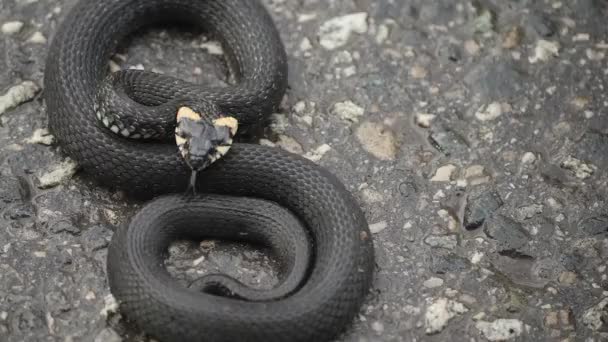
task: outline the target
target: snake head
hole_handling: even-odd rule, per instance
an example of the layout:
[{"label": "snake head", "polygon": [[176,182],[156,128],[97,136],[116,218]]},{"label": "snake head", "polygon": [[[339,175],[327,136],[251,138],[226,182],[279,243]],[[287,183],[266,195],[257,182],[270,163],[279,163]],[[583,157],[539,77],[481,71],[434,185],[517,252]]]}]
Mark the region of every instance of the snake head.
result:
[{"label": "snake head", "polygon": [[238,128],[238,123],[235,118],[225,116],[212,120],[207,117],[197,113],[188,107],[181,107],[178,112],[177,117],[177,124],[175,133],[176,141],[178,147],[181,155],[189,166],[194,171],[200,171],[219,159],[228,152],[232,144],[233,138]]}]

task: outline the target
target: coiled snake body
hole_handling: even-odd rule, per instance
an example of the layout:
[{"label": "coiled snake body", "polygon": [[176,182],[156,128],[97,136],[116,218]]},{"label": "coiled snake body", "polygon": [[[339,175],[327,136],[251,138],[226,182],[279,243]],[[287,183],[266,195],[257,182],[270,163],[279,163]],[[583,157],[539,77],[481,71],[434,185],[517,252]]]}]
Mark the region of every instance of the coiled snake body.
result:
[{"label": "coiled snake body", "polygon": [[[224,113],[238,119],[239,131],[260,123],[277,107],[285,91],[287,75],[286,56],[278,33],[269,15],[261,4],[251,0],[80,0],[64,19],[50,47],[45,74],[45,92],[50,127],[65,153],[77,161],[86,172],[103,184],[140,196],[164,195],[147,205],[128,226],[119,228],[112,240],[108,254],[108,272],[110,288],[127,317],[147,332],[164,341],[318,341],[334,338],[354,318],[370,286],[373,268],[373,248],[370,234],[364,215],[351,195],[333,175],[309,161],[281,150],[249,144],[235,143],[224,157],[202,171],[197,181],[197,188],[204,193],[196,196],[168,195],[183,192],[187,185],[190,169],[172,142],[124,138],[132,133],[129,123],[119,122],[112,128],[106,113],[100,113],[99,95],[108,84],[107,62],[118,46],[129,34],[151,24],[176,21],[199,25],[220,40],[237,81],[236,85],[220,88],[210,88],[144,72],[127,72],[114,75],[114,102],[139,115],[158,116],[160,130],[175,126],[175,114],[184,99],[205,108],[210,103]],[[184,288],[172,279],[162,264],[170,242],[183,237],[194,239],[217,238],[259,242],[270,246],[282,263],[280,284],[268,291],[252,289],[224,275],[207,275],[201,288]]]}]

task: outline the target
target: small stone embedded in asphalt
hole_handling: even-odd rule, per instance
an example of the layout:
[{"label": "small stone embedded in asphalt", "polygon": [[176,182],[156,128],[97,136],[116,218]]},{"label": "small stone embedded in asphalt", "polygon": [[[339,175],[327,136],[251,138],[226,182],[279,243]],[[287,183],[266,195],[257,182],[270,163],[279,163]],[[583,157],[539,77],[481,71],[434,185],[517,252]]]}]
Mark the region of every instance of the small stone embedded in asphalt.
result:
[{"label": "small stone embedded in asphalt", "polygon": [[530,152],[526,152],[522,157],[522,163],[525,164],[531,164],[535,162],[536,161],[536,157],[534,153]]},{"label": "small stone embedded in asphalt", "polygon": [[447,298],[437,298],[429,305],[427,307],[425,314],[425,332],[428,334],[434,334],[443,330],[448,324],[450,320],[458,315],[468,312],[468,309],[463,304]]},{"label": "small stone embedded in asphalt", "polygon": [[276,146],[280,147],[285,150],[292,153],[296,154],[300,154],[300,155],[304,153],[302,146],[297,140],[291,137],[284,135],[279,135],[279,138],[277,142],[276,141]]},{"label": "small stone embedded in asphalt", "polygon": [[35,32],[27,41],[31,43],[38,44],[45,44],[47,41],[46,37],[40,32]]},{"label": "small stone embedded in asphalt", "polygon": [[523,206],[516,209],[516,219],[520,220],[521,221],[532,218],[536,215],[542,213],[543,211],[544,206],[541,204],[530,204],[532,205]]},{"label": "small stone embedded in asphalt", "polygon": [[513,26],[512,28],[508,30],[504,37],[503,42],[502,44],[503,48],[509,49],[513,49],[519,46],[523,38],[523,30],[518,26]]},{"label": "small stone embedded in asphalt", "polygon": [[564,285],[569,286],[575,283],[577,277],[576,273],[568,271],[565,271],[560,274],[558,279],[559,283]]},{"label": "small stone embedded in asphalt", "polygon": [[35,83],[31,81],[25,81],[20,84],[12,87],[4,94],[5,95],[0,96],[0,116],[6,112],[6,111],[15,107],[34,98],[35,95],[40,91],[40,87]]},{"label": "small stone embedded in asphalt", "polygon": [[603,216],[590,217],[582,220],[578,225],[580,230],[584,233],[589,236],[594,236],[603,234],[608,235],[608,216],[602,215]]},{"label": "small stone embedded in asphalt", "polygon": [[470,262],[466,259],[452,252],[447,250],[440,249],[430,255],[431,263],[430,268],[432,272],[440,275],[450,273],[457,273],[465,271],[470,268]]},{"label": "small stone embedded in asphalt", "polygon": [[58,165],[55,165],[51,171],[46,173],[39,177],[39,189],[46,189],[54,187],[70,179],[75,174],[78,169],[78,165],[73,160],[67,159]]},{"label": "small stone embedded in asphalt", "polygon": [[40,144],[49,146],[53,144],[54,140],[54,136],[50,134],[50,132],[46,129],[38,129],[33,132],[33,133],[31,137],[25,140],[26,143],[33,144]]},{"label": "small stone embedded in asphalt", "polygon": [[372,224],[369,225],[370,232],[373,234],[375,234],[379,233],[388,227],[388,225],[386,221],[382,221]]},{"label": "small stone embedded in asphalt", "polygon": [[503,206],[503,202],[500,196],[497,192],[490,190],[479,193],[475,193],[469,196],[464,213],[464,225],[467,230],[473,230],[482,226],[486,219],[488,219],[495,212]]},{"label": "small stone embedded in asphalt", "polygon": [[345,121],[349,121],[354,123],[358,122],[360,117],[364,115],[365,112],[363,108],[357,105],[351,101],[345,101],[343,102],[335,103],[331,111],[331,115],[336,115]]},{"label": "small stone embedded in asphalt", "polygon": [[397,141],[392,131],[387,127],[379,123],[368,122],[364,122],[356,129],[356,136],[365,151],[366,151],[378,159],[386,161],[395,159],[397,152]]},{"label": "small stone embedded in asphalt", "polygon": [[527,232],[519,222],[502,215],[494,215],[486,221],[484,228],[484,232],[487,236],[496,241],[498,251],[502,253],[508,253],[508,255],[516,257],[521,256],[525,256],[529,253],[527,248],[530,238]]},{"label": "small stone embedded in asphalt", "polygon": [[13,34],[18,33],[23,28],[24,24],[23,22],[19,21],[11,21],[3,23],[0,29],[2,33],[10,35]]},{"label": "small stone embedded in asphalt", "polygon": [[319,32],[319,42],[321,46],[328,50],[333,50],[346,45],[353,33],[362,34],[368,32],[368,26],[367,22],[368,14],[364,12],[360,12],[333,18],[320,25]]},{"label": "small stone embedded in asphalt", "polygon": [[606,319],[608,316],[608,298],[605,298],[596,305],[586,310],[582,318],[583,323],[589,328],[595,331],[604,330],[608,330],[608,320]]},{"label": "small stone embedded in asphalt", "polygon": [[560,46],[559,42],[554,42],[540,39],[537,43],[534,49],[534,54],[529,57],[529,62],[533,64],[540,62],[547,62],[550,58],[559,56]]},{"label": "small stone embedded in asphalt", "polygon": [[425,113],[416,113],[415,116],[415,121],[417,125],[423,128],[428,128],[430,127],[432,122],[436,117],[436,115]]},{"label": "small stone embedded in asphalt", "polygon": [[492,322],[479,321],[475,324],[476,328],[481,331],[485,338],[490,341],[504,341],[517,338],[523,333],[524,329],[524,325],[522,321],[515,319],[498,319]]},{"label": "small stone embedded in asphalt", "polygon": [[304,157],[314,162],[318,162],[322,159],[325,154],[331,150],[331,146],[327,144],[323,144],[315,149],[306,153]]},{"label": "small stone embedded in asphalt", "polygon": [[561,310],[548,312],[545,316],[544,323],[545,326],[552,329],[556,329],[568,331],[574,331],[576,322],[572,310],[568,308]]},{"label": "small stone embedded in asphalt", "polygon": [[479,10],[479,15],[475,18],[474,23],[474,28],[476,32],[485,33],[489,32],[494,30],[494,27],[496,19],[496,14],[491,10],[487,8],[483,8]]},{"label": "small stone embedded in asphalt", "polygon": [[438,168],[434,175],[431,179],[432,182],[448,182],[452,179],[452,175],[457,169],[456,165],[448,164]]},{"label": "small stone embedded in asphalt", "polygon": [[483,106],[476,112],[475,116],[478,120],[483,121],[491,121],[496,119],[501,116],[505,112],[506,112],[509,107],[508,105],[497,102],[494,102],[487,105],[488,106]]},{"label": "small stone embedded in asphalt", "polygon": [[561,167],[565,169],[570,170],[574,173],[576,177],[583,180],[589,178],[594,174],[597,169],[594,165],[583,163],[582,161],[571,156],[569,156],[561,163]]},{"label": "small stone embedded in asphalt", "polygon": [[431,247],[434,247],[448,249],[454,249],[457,245],[457,237],[454,235],[441,235],[443,236],[435,235],[430,235],[424,239],[424,242]]},{"label": "small stone embedded in asphalt", "polygon": [[424,281],[423,285],[428,288],[431,289],[435,288],[440,287],[443,285],[444,281],[443,279],[435,277],[432,277]]}]

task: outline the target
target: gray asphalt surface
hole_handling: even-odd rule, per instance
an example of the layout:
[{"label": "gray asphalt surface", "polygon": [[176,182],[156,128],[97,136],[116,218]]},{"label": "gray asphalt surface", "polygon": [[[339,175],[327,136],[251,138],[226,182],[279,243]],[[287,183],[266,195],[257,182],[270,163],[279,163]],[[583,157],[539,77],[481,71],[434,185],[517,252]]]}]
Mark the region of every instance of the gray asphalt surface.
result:
[{"label": "gray asphalt surface", "polygon": [[[357,197],[373,230],[378,267],[374,287],[355,322],[340,341],[608,341],[608,207],[607,202],[608,128],[606,88],[608,75],[608,2],[601,0],[481,0],[321,1],[265,0],[283,36],[290,59],[290,91],[262,143],[276,145],[312,159],[335,173]],[[125,323],[109,296],[105,270],[107,245],[116,227],[127,222],[141,204],[97,186],[66,161],[48,134],[42,84],[46,51],[59,22],[67,14],[74,0],[4,0],[0,1],[0,273],[0,341],[148,341],[144,334]],[[160,28],[139,35],[113,59],[113,68],[140,67],[200,82],[220,84],[226,79],[220,48],[200,35]],[[264,250],[213,241],[176,243],[166,266],[181,281],[187,282],[210,270],[221,270],[257,287],[271,286],[276,280],[272,257]]]}]

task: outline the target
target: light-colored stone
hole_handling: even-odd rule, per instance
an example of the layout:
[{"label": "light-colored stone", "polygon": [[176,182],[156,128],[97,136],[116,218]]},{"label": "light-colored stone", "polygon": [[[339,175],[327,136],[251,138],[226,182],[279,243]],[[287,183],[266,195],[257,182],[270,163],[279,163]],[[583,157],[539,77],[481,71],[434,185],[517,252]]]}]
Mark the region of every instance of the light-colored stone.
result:
[{"label": "light-colored stone", "polygon": [[536,157],[534,153],[530,152],[526,152],[522,157],[522,163],[525,164],[531,164],[535,162],[536,161]]},{"label": "light-colored stone", "polygon": [[441,236],[435,235],[430,235],[423,240],[428,245],[432,247],[441,248],[452,250],[452,249],[456,248],[457,244],[457,239],[455,235],[445,235]]},{"label": "light-colored stone", "polygon": [[50,134],[50,132],[46,129],[36,129],[30,138],[25,139],[25,142],[31,144],[39,144],[46,145],[48,146],[53,144],[54,140],[54,136]]},{"label": "light-colored stone", "polygon": [[452,318],[460,314],[466,313],[468,310],[463,304],[446,298],[436,298],[427,308],[425,314],[425,332],[428,334],[438,333],[444,329]]},{"label": "light-colored stone", "polygon": [[364,115],[365,111],[364,109],[351,101],[343,101],[345,102],[340,102],[333,105],[331,112],[332,115],[336,115],[343,120],[356,123],[358,122],[360,117]]},{"label": "light-colored stone", "polygon": [[590,40],[590,35],[587,33],[579,33],[575,35],[574,35],[572,39],[573,42],[585,42]]},{"label": "light-colored stone", "polygon": [[560,44],[557,42],[553,42],[545,40],[539,40],[536,45],[534,50],[534,54],[529,57],[529,62],[533,64],[540,62],[548,61],[550,57],[555,57],[559,56]]},{"label": "light-colored stone", "polygon": [[85,299],[91,301],[95,300],[96,298],[96,296],[94,292],[92,291],[88,291],[85,296]]},{"label": "light-colored stone", "polygon": [[364,201],[369,204],[378,203],[383,201],[384,199],[383,195],[379,192],[375,190],[368,187],[367,187],[361,190],[361,196]]},{"label": "light-colored stone", "polygon": [[215,41],[208,41],[199,45],[200,48],[206,50],[206,52],[212,55],[216,55],[220,56],[225,54],[224,53],[222,46],[219,42]]},{"label": "light-colored stone", "polygon": [[382,322],[378,321],[374,321],[371,326],[372,330],[374,330],[377,334],[381,334],[384,330],[384,326]]},{"label": "light-colored stone", "polygon": [[583,180],[588,178],[592,176],[597,169],[597,167],[591,164],[587,164],[582,162],[582,161],[571,156],[568,156],[560,165],[565,169],[570,170],[574,172],[576,177]]},{"label": "light-colored stone", "polygon": [[111,314],[118,312],[119,306],[119,305],[115,298],[110,294],[108,294],[108,295],[104,297],[104,306],[99,314],[103,317],[107,317],[106,318]]},{"label": "light-colored stone", "polygon": [[505,35],[502,44],[503,48],[509,49],[513,49],[520,45],[523,35],[523,31],[520,27],[516,26],[513,26]]},{"label": "light-colored stone", "polygon": [[12,87],[4,94],[5,95],[0,96],[0,116],[6,112],[6,111],[34,98],[34,96],[41,90],[34,82],[30,81],[25,81],[20,84]]},{"label": "light-colored stone", "polygon": [[432,122],[436,117],[436,115],[425,113],[416,113],[415,116],[415,121],[417,125],[424,128],[428,128],[430,127]]},{"label": "light-colored stone", "polygon": [[475,327],[480,331],[481,331],[485,338],[490,341],[504,341],[512,339],[519,337],[522,333],[524,329],[524,325],[522,321],[515,319],[498,319],[492,322],[481,321],[476,322]]},{"label": "light-colored stone", "polygon": [[424,67],[420,66],[413,66],[410,70],[410,76],[411,76],[415,79],[422,79],[426,77],[428,73],[428,72]]},{"label": "light-colored stone", "polygon": [[596,305],[588,309],[583,315],[582,319],[584,324],[592,330],[595,331],[599,330],[604,325],[608,325],[608,324],[604,322],[602,318],[604,314],[602,313],[608,309],[608,298],[605,298],[600,302]]},{"label": "light-colored stone", "polygon": [[284,135],[280,135],[278,141],[276,142],[276,146],[278,146],[285,150],[295,154],[300,154],[300,155],[304,153],[302,146],[298,141],[291,137]]},{"label": "light-colored stone", "polygon": [[325,154],[331,150],[331,146],[327,144],[323,144],[314,150],[306,153],[304,157],[314,162],[318,162],[322,159]]},{"label": "light-colored stone", "polygon": [[375,234],[379,233],[388,227],[388,225],[386,221],[385,220],[372,224],[369,225],[370,232],[373,234]]},{"label": "light-colored stone", "polygon": [[38,44],[45,44],[47,41],[46,37],[40,32],[38,31],[32,34],[32,35],[27,41],[31,43]]},{"label": "light-colored stone", "polygon": [[605,53],[601,51],[596,51],[592,49],[586,49],[586,55],[589,60],[594,61],[600,61],[604,59],[605,57]]},{"label": "light-colored stone", "polygon": [[77,172],[78,166],[74,161],[69,159],[56,166],[55,166],[53,170],[39,177],[39,188],[43,189],[47,189],[56,186],[69,179]]},{"label": "light-colored stone", "polygon": [[304,38],[303,38],[299,45],[300,51],[307,51],[311,50],[313,46],[312,45],[311,41],[306,37]]},{"label": "light-colored stone", "polygon": [[24,24],[23,22],[19,21],[10,21],[2,24],[0,31],[5,34],[11,35],[12,34],[18,33],[23,28]]},{"label": "light-colored stone", "polygon": [[565,271],[559,274],[558,280],[560,283],[568,286],[573,285],[576,281],[577,277],[576,273],[568,271]]},{"label": "light-colored stone", "polygon": [[465,175],[463,176],[467,179],[470,179],[484,177],[484,166],[480,165],[472,165],[465,170]]},{"label": "light-colored stone", "polygon": [[368,14],[364,12],[358,12],[330,19],[321,25],[319,31],[319,42],[321,46],[328,50],[332,50],[346,45],[349,39],[353,33],[357,33],[362,34],[367,32],[368,28],[367,20]]},{"label": "light-colored stone", "polygon": [[397,141],[392,131],[383,125],[378,123],[369,122],[365,122],[359,126],[356,131],[356,137],[366,151],[378,159],[383,160],[394,160],[397,153]]},{"label": "light-colored stone", "polygon": [[505,104],[502,104],[498,102],[494,102],[486,106],[482,106],[475,114],[476,118],[481,121],[491,121],[496,119],[501,116],[505,112],[506,112],[509,106]]},{"label": "light-colored stone", "polygon": [[438,168],[435,174],[431,179],[432,182],[449,182],[451,179],[453,173],[457,170],[456,166],[451,164],[447,164]]},{"label": "light-colored stone", "polygon": [[444,280],[440,278],[435,277],[431,277],[423,282],[423,286],[430,289],[440,287],[444,284]]},{"label": "light-colored stone", "polygon": [[464,44],[465,52],[466,50],[468,54],[473,56],[478,54],[480,50],[480,47],[478,43],[474,40],[466,40]]},{"label": "light-colored stone", "polygon": [[387,39],[389,35],[390,31],[389,27],[385,24],[382,24],[378,26],[377,32],[375,38],[376,43],[379,44],[383,44]]}]

